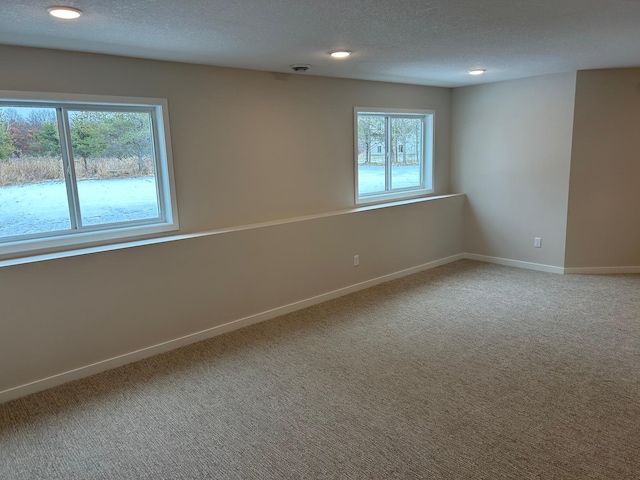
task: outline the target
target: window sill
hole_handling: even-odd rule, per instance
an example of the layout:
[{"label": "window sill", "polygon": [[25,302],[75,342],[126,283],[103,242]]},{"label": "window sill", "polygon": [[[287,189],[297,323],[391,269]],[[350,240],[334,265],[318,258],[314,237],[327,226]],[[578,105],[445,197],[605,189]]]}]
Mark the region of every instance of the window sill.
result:
[{"label": "window sill", "polygon": [[356,197],[355,203],[358,205],[385,204],[407,200],[408,201],[432,196],[434,194],[433,189],[418,189],[413,190],[381,194],[377,194],[368,196]]},{"label": "window sill", "polygon": [[148,239],[69,250],[32,255],[4,260],[0,260],[0,268],[5,267],[39,262],[117,250],[170,242],[195,238],[236,232],[307,221],[328,217],[388,208],[411,204],[422,203],[461,196],[465,194],[450,194],[444,195],[417,198],[358,206],[352,208],[336,211],[290,218],[236,226],[201,232],[159,237]]}]

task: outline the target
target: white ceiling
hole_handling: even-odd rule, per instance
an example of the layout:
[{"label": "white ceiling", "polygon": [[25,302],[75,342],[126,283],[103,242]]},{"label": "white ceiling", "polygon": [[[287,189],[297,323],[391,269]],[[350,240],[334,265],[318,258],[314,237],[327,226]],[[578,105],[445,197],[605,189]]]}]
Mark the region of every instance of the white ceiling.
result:
[{"label": "white ceiling", "polygon": [[[451,87],[584,69],[640,66],[640,0],[68,0],[0,0],[0,44],[19,45],[111,54],[290,73],[289,64],[298,63],[312,64],[311,70],[301,75],[316,75]],[[84,15],[77,21],[56,20],[47,14],[46,8],[57,3],[83,9]],[[344,60],[333,60],[326,54],[333,49],[351,49],[354,55]],[[474,67],[487,68],[483,77],[471,77],[465,72]]]}]

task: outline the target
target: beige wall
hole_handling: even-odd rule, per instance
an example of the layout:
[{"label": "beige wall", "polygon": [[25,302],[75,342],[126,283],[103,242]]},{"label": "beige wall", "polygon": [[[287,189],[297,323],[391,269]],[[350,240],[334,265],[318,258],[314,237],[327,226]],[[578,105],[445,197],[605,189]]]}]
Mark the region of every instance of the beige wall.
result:
[{"label": "beige wall", "polygon": [[[557,267],[564,266],[566,224],[575,84],[576,73],[567,73],[454,89],[452,107],[453,114],[451,181],[453,191],[467,194],[465,225],[465,251],[472,254]],[[542,248],[533,248],[534,236],[542,237]]]},{"label": "beige wall", "polygon": [[[0,392],[7,389],[308,298],[461,253],[462,239],[463,196],[303,221],[94,254],[0,268]],[[449,192],[450,89],[435,88],[271,73],[22,48],[0,47],[0,63],[5,66],[0,77],[0,89],[159,97],[168,98],[169,104],[175,173],[181,233],[198,232],[224,227],[345,209],[353,206],[353,106],[436,109],[436,192]],[[360,254],[361,266],[352,267],[354,254]]]},{"label": "beige wall", "polygon": [[180,223],[183,231],[192,232],[214,228],[344,209],[353,206],[353,106],[436,109],[436,194],[449,193],[449,155],[450,89],[315,77],[302,74],[285,74],[133,59],[118,57],[32,49],[0,47],[0,59],[12,68],[3,69],[0,79],[0,89],[155,97],[168,98],[174,158]]},{"label": "beige wall", "polygon": [[575,116],[569,197],[566,260],[566,267],[593,267],[640,266],[640,68],[577,72]]}]

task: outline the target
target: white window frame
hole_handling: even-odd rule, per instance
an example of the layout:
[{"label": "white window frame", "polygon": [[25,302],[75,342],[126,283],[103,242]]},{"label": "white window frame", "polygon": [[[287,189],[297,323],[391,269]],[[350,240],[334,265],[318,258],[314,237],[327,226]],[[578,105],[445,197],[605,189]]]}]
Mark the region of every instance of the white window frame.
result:
[{"label": "white window frame", "polygon": [[[415,198],[434,194],[434,180],[435,176],[434,167],[435,119],[435,110],[354,107],[354,149],[355,205],[366,204]],[[387,183],[386,191],[360,195],[359,189],[358,146],[358,120],[359,114],[368,114],[400,118],[410,116],[418,117],[423,119],[422,158],[423,159],[420,172],[420,186],[406,188],[390,188]],[[390,174],[391,143],[387,137],[385,142],[386,146],[385,159],[388,178]]]},{"label": "white window frame", "polygon": [[[84,228],[11,237],[7,240],[0,238],[0,259],[61,251],[88,246],[110,245],[119,241],[130,241],[157,236],[162,233],[179,230],[179,228],[169,124],[168,103],[166,99],[158,98],[135,97],[7,91],[0,90],[0,102],[14,106],[38,107],[75,110],[95,110],[143,112],[150,113],[154,140],[154,164],[159,214],[158,218],[90,226]],[[66,177],[70,175],[69,170],[74,166],[69,162],[70,154],[63,149],[70,148],[71,142],[68,130],[61,127],[61,145]],[[77,207],[77,193],[69,192],[68,194]],[[72,216],[77,214],[70,205]],[[65,180],[69,186],[69,178]]]}]

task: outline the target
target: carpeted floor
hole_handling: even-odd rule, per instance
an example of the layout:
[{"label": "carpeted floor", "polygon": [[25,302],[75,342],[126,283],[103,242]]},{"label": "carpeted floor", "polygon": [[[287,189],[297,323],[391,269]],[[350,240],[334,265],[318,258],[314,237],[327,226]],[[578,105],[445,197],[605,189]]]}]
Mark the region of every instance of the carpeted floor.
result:
[{"label": "carpeted floor", "polygon": [[596,276],[563,276],[467,261],[461,261],[362,291],[254,326],[18,400],[0,406],[0,479],[41,479],[394,479],[640,479],[640,275]]}]

